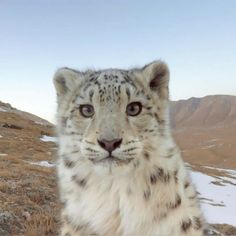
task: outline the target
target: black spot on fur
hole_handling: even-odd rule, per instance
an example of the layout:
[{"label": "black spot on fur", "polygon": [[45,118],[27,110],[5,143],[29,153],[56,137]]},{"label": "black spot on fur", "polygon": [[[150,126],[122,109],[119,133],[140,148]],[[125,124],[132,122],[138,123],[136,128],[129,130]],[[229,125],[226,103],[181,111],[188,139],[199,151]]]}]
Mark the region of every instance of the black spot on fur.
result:
[{"label": "black spot on fur", "polygon": [[151,184],[156,184],[158,180],[165,183],[169,182],[170,178],[170,174],[165,172],[164,171],[162,168],[158,167],[156,167],[154,172],[150,175],[150,180]]},{"label": "black spot on fur", "polygon": [[178,170],[175,170],[174,173],[174,177],[176,185],[178,182]]},{"label": "black spot on fur", "polygon": [[157,180],[157,178],[155,174],[153,174],[150,176],[150,180],[151,184],[156,184]]},{"label": "black spot on fur", "polygon": [[145,200],[149,200],[150,196],[151,196],[151,192],[149,188],[148,189],[144,191],[143,195]]},{"label": "black spot on fur", "polygon": [[72,181],[76,182],[80,187],[85,187],[87,182],[86,178],[79,179],[77,175],[73,175],[72,177]]},{"label": "black spot on fur", "polygon": [[175,202],[170,202],[172,203],[167,204],[167,208],[174,209],[175,209],[180,206],[182,201],[180,196],[177,194],[176,197]]},{"label": "black spot on fur", "polygon": [[94,84],[100,86],[101,84],[97,81],[95,81]]},{"label": "black spot on fur", "polygon": [[130,100],[130,91],[127,87],[126,89],[126,93],[128,97],[128,100]]},{"label": "black spot on fur", "polygon": [[187,189],[190,185],[191,184],[187,181],[184,185],[184,188]]},{"label": "black spot on fur", "polygon": [[195,231],[196,230],[200,230],[202,227],[203,226],[201,218],[197,217],[193,217],[193,222]]},{"label": "black spot on fur", "polygon": [[132,140],[128,142],[124,145],[127,145],[131,143],[136,143],[134,142],[136,141]]},{"label": "black spot on fur", "polygon": [[160,122],[161,124],[161,120],[158,114],[156,113],[154,113],[155,118],[159,124]]},{"label": "black spot on fur", "polygon": [[138,148],[137,147],[133,147],[125,150],[122,151],[125,152],[129,152],[134,150]]},{"label": "black spot on fur", "polygon": [[118,88],[118,92],[120,95],[121,91],[121,86],[119,84]]},{"label": "black spot on fur", "polygon": [[144,152],[144,157],[146,160],[150,160],[150,156],[148,152]]},{"label": "black spot on fur", "polygon": [[92,102],[92,98],[94,94],[94,91],[92,89],[89,93],[90,102]]},{"label": "black spot on fur", "polygon": [[157,122],[161,125],[164,125],[165,123],[165,121],[161,119],[157,113],[154,113],[155,118]]},{"label": "black spot on fur", "polygon": [[190,228],[192,224],[192,222],[190,218],[189,218],[185,220],[181,223],[181,228],[182,232],[186,233]]},{"label": "black spot on fur", "polygon": [[86,148],[84,149],[86,150],[94,153],[98,153],[98,151],[88,147]]},{"label": "black spot on fur", "polygon": [[150,133],[155,131],[152,129],[145,129],[144,132],[147,132]]},{"label": "black spot on fur", "polygon": [[69,159],[64,159],[64,163],[65,167],[69,168],[73,168],[75,166],[75,162],[68,160]]}]

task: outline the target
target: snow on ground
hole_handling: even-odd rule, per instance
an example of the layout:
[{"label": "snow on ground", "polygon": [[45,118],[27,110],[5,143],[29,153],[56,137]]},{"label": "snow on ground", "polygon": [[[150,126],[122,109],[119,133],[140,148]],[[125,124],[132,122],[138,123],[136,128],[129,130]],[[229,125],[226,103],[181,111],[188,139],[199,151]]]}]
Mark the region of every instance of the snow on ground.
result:
[{"label": "snow on ground", "polygon": [[36,124],[38,124],[43,126],[47,126],[48,125],[44,122],[36,121],[33,122]]},{"label": "snow on ground", "polygon": [[29,162],[30,164],[37,165],[44,167],[49,167],[49,168],[57,166],[54,164],[50,163],[47,161],[41,161],[39,162]]},{"label": "snow on ground", "polygon": [[204,214],[206,218],[209,223],[224,223],[236,226],[236,171],[232,170],[228,170],[222,169],[228,173],[230,177],[222,177],[224,176],[212,177],[207,175],[199,172],[191,172],[192,179],[196,186],[197,190],[200,194],[199,196]]},{"label": "snow on ground", "polygon": [[46,136],[48,135],[43,135],[40,139],[41,141],[48,142],[57,142],[57,138],[56,137]]},{"label": "snow on ground", "polygon": [[204,166],[204,168],[213,169],[215,169],[221,171],[225,171],[230,175],[231,175],[236,178],[236,170],[228,169],[219,168],[208,166]]},{"label": "snow on ground", "polygon": [[214,147],[218,145],[213,144],[211,145],[210,145],[200,148],[203,149],[209,149]]},{"label": "snow on ground", "polygon": [[0,157],[7,156],[9,154],[0,153]]},{"label": "snow on ground", "polygon": [[0,107],[0,112],[5,112],[8,111],[4,109]]}]

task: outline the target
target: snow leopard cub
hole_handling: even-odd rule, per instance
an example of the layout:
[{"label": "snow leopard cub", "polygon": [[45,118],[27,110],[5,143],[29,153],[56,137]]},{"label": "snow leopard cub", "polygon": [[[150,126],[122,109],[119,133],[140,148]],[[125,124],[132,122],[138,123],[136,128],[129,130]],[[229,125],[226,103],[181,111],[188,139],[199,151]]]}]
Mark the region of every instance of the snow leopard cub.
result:
[{"label": "snow leopard cub", "polygon": [[203,235],[204,221],[197,198],[197,194],[186,171],[178,148],[171,137],[168,114],[169,92],[168,86],[169,80],[169,71],[167,65],[161,61],[156,61],[141,68],[136,68],[128,70],[114,69],[95,71],[90,70],[82,72],[67,68],[62,68],[57,71],[54,78],[58,102],[57,122],[59,141],[59,153],[58,172],[60,195],[63,205],[61,235],[66,236],[95,235],[110,235],[124,236],[128,235],[165,236],[185,235],[198,236]]}]

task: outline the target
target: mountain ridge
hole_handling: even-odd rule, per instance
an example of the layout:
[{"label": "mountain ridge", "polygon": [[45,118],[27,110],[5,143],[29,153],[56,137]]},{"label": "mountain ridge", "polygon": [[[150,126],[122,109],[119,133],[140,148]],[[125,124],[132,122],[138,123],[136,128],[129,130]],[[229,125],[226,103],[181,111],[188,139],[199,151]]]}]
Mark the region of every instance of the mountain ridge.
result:
[{"label": "mountain ridge", "polygon": [[210,95],[202,98],[198,98],[192,97],[186,100],[172,101],[170,103],[170,114],[172,127],[175,129],[186,127],[199,127],[206,128],[229,125],[236,125],[236,96],[230,95]]}]

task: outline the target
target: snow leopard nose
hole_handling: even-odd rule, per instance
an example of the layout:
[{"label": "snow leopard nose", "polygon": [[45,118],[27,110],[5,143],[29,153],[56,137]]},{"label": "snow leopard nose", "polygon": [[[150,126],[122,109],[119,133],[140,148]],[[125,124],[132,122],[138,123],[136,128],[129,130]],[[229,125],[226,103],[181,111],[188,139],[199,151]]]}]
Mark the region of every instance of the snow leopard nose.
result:
[{"label": "snow leopard nose", "polygon": [[104,140],[106,139],[99,140],[99,139],[97,140],[99,144],[102,148],[106,150],[110,153],[121,145],[122,141],[122,139]]}]

